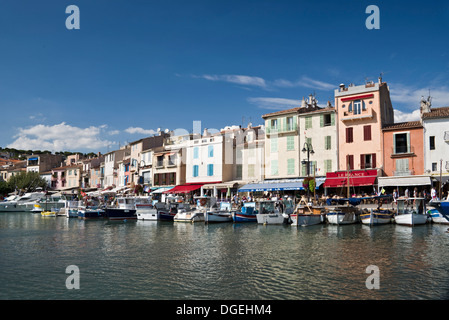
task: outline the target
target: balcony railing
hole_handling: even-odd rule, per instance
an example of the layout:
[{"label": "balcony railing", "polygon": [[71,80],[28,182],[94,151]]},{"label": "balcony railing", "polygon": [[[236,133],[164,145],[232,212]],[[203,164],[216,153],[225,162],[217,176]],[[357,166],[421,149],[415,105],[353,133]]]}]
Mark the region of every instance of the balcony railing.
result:
[{"label": "balcony railing", "polygon": [[362,119],[371,118],[373,117],[373,113],[372,108],[368,107],[367,109],[363,110],[363,109],[358,112],[355,110],[349,111],[345,111],[343,114],[342,121],[348,121]]},{"label": "balcony railing", "polygon": [[414,175],[414,170],[402,170],[400,171],[394,171],[393,174],[395,176],[405,176]]},{"label": "balcony railing", "polygon": [[276,134],[289,133],[297,131],[298,128],[297,123],[292,123],[294,124],[288,124],[276,127],[277,128],[267,127],[266,128],[266,134]]},{"label": "balcony railing", "polygon": [[403,145],[405,146],[400,146],[392,147],[391,150],[391,156],[393,157],[397,157],[410,155],[414,155],[414,147],[409,145]]}]

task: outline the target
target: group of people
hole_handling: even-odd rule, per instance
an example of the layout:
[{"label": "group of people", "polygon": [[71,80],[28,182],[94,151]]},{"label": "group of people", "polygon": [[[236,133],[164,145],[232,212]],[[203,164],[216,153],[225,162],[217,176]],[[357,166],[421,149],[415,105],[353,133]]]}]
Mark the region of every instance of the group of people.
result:
[{"label": "group of people", "polygon": [[[439,200],[437,192],[435,188],[436,187],[432,187],[430,193],[425,189],[423,189],[421,193],[416,186],[413,190],[413,194],[411,194],[409,188],[407,187],[404,192],[404,197],[407,198],[412,198],[410,197],[417,198],[423,198],[427,200]],[[393,189],[393,199],[396,204],[399,197],[399,193],[397,189]],[[449,196],[449,190],[448,192],[448,198]]]}]

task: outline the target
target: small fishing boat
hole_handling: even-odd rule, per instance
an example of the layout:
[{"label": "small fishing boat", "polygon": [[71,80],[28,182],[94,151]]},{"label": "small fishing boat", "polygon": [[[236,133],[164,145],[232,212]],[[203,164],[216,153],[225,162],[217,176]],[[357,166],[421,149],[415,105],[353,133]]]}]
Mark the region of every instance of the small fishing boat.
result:
[{"label": "small fishing boat", "polygon": [[394,219],[394,211],[390,209],[387,209],[380,208],[376,209],[371,209],[368,211],[363,211],[363,212],[360,216],[360,217],[362,224],[373,226],[376,225],[388,224],[392,222]]},{"label": "small fishing boat", "polygon": [[428,210],[428,214],[430,215],[432,222],[442,224],[449,224],[449,200],[447,199],[445,200],[431,200],[428,204],[427,208]]},{"label": "small fishing boat", "polygon": [[292,219],[291,226],[307,226],[320,224],[324,222],[326,218],[325,210],[323,206],[307,206],[309,205],[302,206],[298,205],[294,212],[290,216],[291,221]]},{"label": "small fishing boat", "polygon": [[220,202],[220,208],[217,210],[210,210],[206,211],[205,218],[205,222],[208,223],[230,222],[232,222],[233,221],[231,209],[231,203],[222,202],[221,204]]},{"label": "small fishing boat", "polygon": [[409,226],[422,225],[427,223],[429,219],[426,209],[426,204],[424,198],[399,198],[397,201],[397,212],[394,218],[396,224]]},{"label": "small fishing boat", "polygon": [[257,222],[257,213],[258,213],[255,209],[256,202],[246,202],[241,209],[241,211],[238,211],[232,212],[232,218],[235,223],[246,222]]},{"label": "small fishing boat", "polygon": [[449,220],[436,209],[434,208],[430,208],[428,211],[428,215],[430,216],[433,223],[444,224],[449,224]]},{"label": "small fishing boat", "polygon": [[327,208],[326,217],[327,221],[331,224],[341,225],[352,224],[357,223],[359,218],[360,211],[356,208],[351,206],[336,206],[331,208]]},{"label": "small fishing boat", "polygon": [[110,220],[137,220],[135,205],[135,201],[134,197],[119,197],[114,200],[113,206],[105,208],[105,216]]},{"label": "small fishing boat", "polygon": [[136,198],[135,201],[137,219],[142,220],[147,220],[154,221],[158,220],[158,212],[155,206],[154,206],[149,198]]}]

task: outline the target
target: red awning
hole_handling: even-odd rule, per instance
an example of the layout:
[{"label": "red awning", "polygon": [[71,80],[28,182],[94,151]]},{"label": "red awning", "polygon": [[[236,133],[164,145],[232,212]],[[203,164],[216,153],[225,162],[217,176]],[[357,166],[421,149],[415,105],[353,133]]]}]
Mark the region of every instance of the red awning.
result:
[{"label": "red awning", "polygon": [[204,185],[202,184],[186,184],[182,185],[179,185],[169,190],[162,192],[165,193],[187,193],[198,189],[202,187]]},{"label": "red awning", "polygon": [[344,98],[341,99],[342,103],[343,102],[355,100],[370,98],[373,98],[374,96],[374,94],[368,94],[366,95],[362,95],[350,97]]},{"label": "red awning", "polygon": [[[377,177],[377,170],[362,170],[356,171],[349,172],[349,186],[367,186],[374,185]],[[322,187],[329,187],[333,188],[340,187],[348,187],[348,177],[346,171],[342,171],[340,172],[335,172],[327,173],[325,182]]]},{"label": "red awning", "polygon": [[203,185],[213,183],[220,183],[218,182],[203,182],[199,183],[188,183],[181,185],[176,186],[173,188],[169,190],[164,191],[163,193],[187,193],[201,188]]}]

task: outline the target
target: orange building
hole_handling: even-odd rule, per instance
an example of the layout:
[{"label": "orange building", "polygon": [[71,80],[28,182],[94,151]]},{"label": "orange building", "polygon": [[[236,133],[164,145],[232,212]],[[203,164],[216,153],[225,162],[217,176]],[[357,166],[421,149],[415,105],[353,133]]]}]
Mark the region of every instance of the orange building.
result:
[{"label": "orange building", "polygon": [[383,139],[382,128],[387,125],[394,123],[394,115],[387,84],[380,77],[378,83],[370,82],[363,85],[356,86],[352,85],[346,87],[342,84],[339,89],[335,90],[335,106],[338,118],[338,140],[339,150],[338,154],[339,164],[339,170],[354,170],[377,169],[383,168]]},{"label": "orange building", "polygon": [[384,155],[383,161],[384,167],[384,174],[387,176],[399,176],[420,175],[424,175],[424,149],[423,144],[424,136],[423,127],[420,121],[412,121],[387,125],[383,127]]}]

